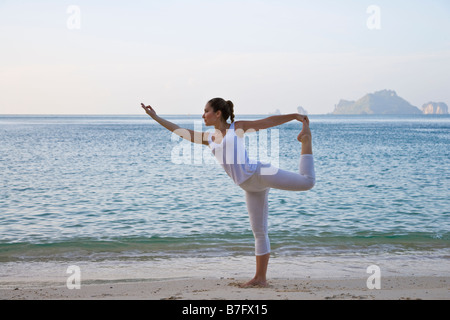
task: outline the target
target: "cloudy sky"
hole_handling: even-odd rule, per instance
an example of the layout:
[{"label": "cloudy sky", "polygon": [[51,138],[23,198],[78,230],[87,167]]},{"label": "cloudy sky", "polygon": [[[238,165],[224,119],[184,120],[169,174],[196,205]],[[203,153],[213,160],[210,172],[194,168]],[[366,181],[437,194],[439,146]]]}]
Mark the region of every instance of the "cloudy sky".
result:
[{"label": "cloudy sky", "polygon": [[219,96],[234,101],[236,114],[265,114],[279,109],[284,113],[294,112],[300,104],[311,114],[331,113],[340,99],[356,100],[365,94],[384,89],[396,90],[397,94],[418,107],[429,101],[443,101],[450,105],[450,1],[382,0],[303,1],[299,0],[232,0],[148,1],[88,0],[55,1],[0,0],[0,114],[141,114],[140,103],[152,104],[159,114],[200,114],[208,99]]}]

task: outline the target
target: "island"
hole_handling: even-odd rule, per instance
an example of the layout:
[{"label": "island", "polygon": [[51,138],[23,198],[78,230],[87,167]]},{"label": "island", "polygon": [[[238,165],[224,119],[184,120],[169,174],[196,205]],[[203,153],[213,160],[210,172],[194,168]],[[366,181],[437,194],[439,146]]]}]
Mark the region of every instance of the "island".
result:
[{"label": "island", "polygon": [[281,113],[280,109],[277,109],[273,112],[269,112],[268,115],[270,116],[277,115],[281,115]]},{"label": "island", "polygon": [[302,107],[303,106],[298,106],[297,109],[297,113],[304,115],[307,115],[308,114],[307,110]]},{"label": "island", "polygon": [[347,115],[352,114],[379,114],[383,115],[390,114],[422,114],[422,111],[418,108],[412,105],[404,99],[398,96],[396,92],[392,90],[382,90],[374,93],[367,94],[363,97],[356,101],[342,100],[336,105],[334,111],[331,113],[336,115],[343,114]]},{"label": "island", "polygon": [[428,102],[422,106],[422,110],[423,114],[440,114],[440,115],[444,114],[448,114],[448,105],[442,102]]}]

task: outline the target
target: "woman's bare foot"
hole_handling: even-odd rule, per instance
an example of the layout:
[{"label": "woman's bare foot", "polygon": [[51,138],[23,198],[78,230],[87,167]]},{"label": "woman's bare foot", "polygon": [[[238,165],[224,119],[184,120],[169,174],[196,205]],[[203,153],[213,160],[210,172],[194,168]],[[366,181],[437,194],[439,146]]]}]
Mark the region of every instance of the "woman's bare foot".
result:
[{"label": "woman's bare foot", "polygon": [[302,143],[307,143],[311,141],[311,132],[309,126],[309,121],[310,120],[306,119],[302,122],[303,124],[303,126],[301,131],[297,139]]},{"label": "woman's bare foot", "polygon": [[248,282],[241,285],[239,286],[242,288],[251,288],[253,287],[264,288],[268,287],[268,284],[266,280],[260,280],[258,279],[254,278]]}]

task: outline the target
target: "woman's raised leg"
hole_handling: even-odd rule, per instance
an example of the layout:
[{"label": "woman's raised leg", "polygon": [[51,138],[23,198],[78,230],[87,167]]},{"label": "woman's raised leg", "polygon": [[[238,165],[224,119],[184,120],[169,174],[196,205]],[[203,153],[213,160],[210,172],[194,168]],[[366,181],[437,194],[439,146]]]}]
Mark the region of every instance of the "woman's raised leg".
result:
[{"label": "woman's raised leg", "polygon": [[300,158],[299,169],[298,173],[288,171],[280,169],[274,170],[265,170],[270,174],[260,174],[260,181],[264,187],[273,188],[284,190],[297,191],[304,191],[312,189],[315,184],[315,176],[314,161],[312,153],[312,141],[311,132],[309,126],[309,120],[305,119],[303,122],[303,127],[297,139],[302,143],[302,148]]},{"label": "woman's raised leg", "polygon": [[309,120],[307,117],[303,122],[303,126],[301,131],[297,138],[302,144],[302,149],[301,154],[313,154],[312,147],[312,137],[311,132],[309,126]]}]

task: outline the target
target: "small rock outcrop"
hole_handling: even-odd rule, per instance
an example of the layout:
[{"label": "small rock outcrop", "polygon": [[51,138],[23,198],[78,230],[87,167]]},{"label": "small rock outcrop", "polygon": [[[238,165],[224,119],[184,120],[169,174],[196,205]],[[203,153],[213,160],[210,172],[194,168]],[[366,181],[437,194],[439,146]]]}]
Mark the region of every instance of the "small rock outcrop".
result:
[{"label": "small rock outcrop", "polygon": [[422,107],[422,112],[425,114],[448,114],[448,107],[445,103],[441,102],[431,102],[424,104]]}]

